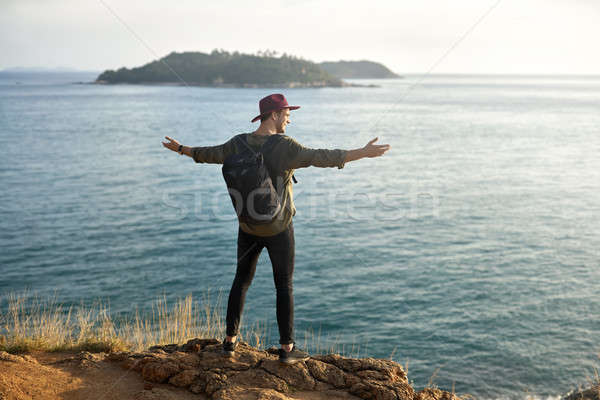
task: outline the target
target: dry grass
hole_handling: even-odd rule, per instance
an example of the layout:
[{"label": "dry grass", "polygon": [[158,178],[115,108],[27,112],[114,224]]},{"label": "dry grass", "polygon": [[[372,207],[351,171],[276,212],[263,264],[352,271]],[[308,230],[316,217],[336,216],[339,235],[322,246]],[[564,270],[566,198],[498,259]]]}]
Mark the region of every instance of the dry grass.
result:
[{"label": "dry grass", "polygon": [[[131,315],[114,320],[108,306],[97,300],[90,306],[81,305],[66,307],[57,301],[56,296],[44,299],[25,293],[7,295],[6,313],[0,315],[0,350],[16,353],[38,350],[49,351],[76,351],[107,352],[123,350],[141,351],[155,345],[161,345],[175,343],[181,344],[192,338],[215,338],[222,339],[225,335],[225,322],[221,313],[222,291],[213,299],[209,290],[199,302],[194,300],[191,295],[178,299],[169,305],[165,295],[152,302],[151,311],[142,315],[136,308]],[[321,330],[316,333],[311,329],[305,331],[303,341],[298,340],[298,345],[314,354],[332,353],[356,358],[367,357],[366,345],[362,346],[354,341],[350,346],[340,342],[339,337],[322,339]],[[264,349],[268,335],[268,324],[259,322],[249,327],[245,326],[242,318],[239,338],[260,349]]]},{"label": "dry grass", "polygon": [[434,381],[441,367],[437,367],[431,376],[426,387],[427,388],[437,389],[438,388],[434,383]]},{"label": "dry grass", "polygon": [[[468,393],[462,393],[458,394],[455,390],[455,381],[452,381],[452,385],[450,393],[450,399],[470,400],[474,400],[475,398],[474,396]],[[428,383],[424,388],[442,390],[434,382],[440,370],[445,364],[441,366],[436,368],[430,377]],[[408,361],[407,359],[406,373],[408,373]]]},{"label": "dry grass", "polygon": [[[225,325],[218,311],[221,299],[220,294],[213,306],[209,291],[200,302],[194,301],[191,295],[179,299],[169,306],[165,295],[153,302],[151,312],[142,316],[136,308],[132,316],[123,318],[116,321],[112,319],[109,307],[97,301],[91,306],[82,305],[66,307],[58,302],[56,297],[45,299],[25,294],[8,294],[7,299],[7,311],[0,315],[1,330],[0,341],[0,350],[17,353],[35,350],[52,351],[80,350],[95,351],[114,351],[123,350],[140,351],[154,345],[177,343],[184,343],[191,338],[222,338],[225,334]],[[241,329],[240,338],[253,345],[261,345],[262,332],[258,323],[256,328]]]}]

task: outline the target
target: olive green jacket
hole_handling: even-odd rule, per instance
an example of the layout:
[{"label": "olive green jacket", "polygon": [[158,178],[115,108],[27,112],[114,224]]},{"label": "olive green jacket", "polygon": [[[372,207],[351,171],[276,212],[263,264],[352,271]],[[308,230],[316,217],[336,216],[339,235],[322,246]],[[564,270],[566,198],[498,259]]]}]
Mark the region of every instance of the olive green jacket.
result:
[{"label": "olive green jacket", "polygon": [[[265,153],[265,159],[270,167],[271,176],[276,176],[275,186],[280,194],[282,209],[271,223],[259,225],[249,224],[240,222],[240,228],[245,232],[259,236],[270,236],[275,235],[285,230],[296,213],[296,209],[293,201],[292,176],[295,169],[312,166],[319,167],[336,167],[340,169],[344,167],[347,150],[337,149],[315,149],[304,147],[294,139],[283,134],[279,134],[284,137]],[[227,157],[241,150],[238,142],[231,139],[220,145],[214,146],[192,147],[191,152],[193,160],[197,163],[207,163],[222,164]],[[267,139],[268,135],[248,134],[248,144],[257,152]]]}]

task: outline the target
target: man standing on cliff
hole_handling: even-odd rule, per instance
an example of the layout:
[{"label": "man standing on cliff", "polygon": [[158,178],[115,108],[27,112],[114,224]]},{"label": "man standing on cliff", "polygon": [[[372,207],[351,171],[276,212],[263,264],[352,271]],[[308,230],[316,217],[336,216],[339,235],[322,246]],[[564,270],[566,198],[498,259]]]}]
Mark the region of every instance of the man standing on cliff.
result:
[{"label": "man standing on cliff", "polygon": [[[293,316],[293,279],[295,249],[293,224],[292,219],[296,212],[293,200],[292,183],[294,169],[312,166],[343,168],[346,162],[381,156],[389,149],[390,145],[375,145],[376,137],[361,148],[352,150],[307,148],[285,134],[286,125],[290,123],[290,111],[301,107],[289,106],[283,94],[272,94],[260,100],[259,105],[260,114],[250,122],[261,121],[260,126],[254,132],[245,134],[247,142],[256,152],[273,135],[281,135],[278,141],[264,154],[265,162],[271,175],[277,177],[273,182],[277,181],[276,188],[281,197],[281,210],[270,223],[255,225],[239,222],[237,249],[237,269],[228,300],[226,337],[223,342],[223,349],[226,354],[233,355],[237,344],[236,337],[239,332],[239,324],[247,291],[253,279],[258,259],[262,249],[266,246],[271,261],[276,289],[276,312],[280,338],[279,360],[283,363],[290,364],[308,359],[309,355],[295,346]],[[219,146],[188,147],[167,136],[168,142],[162,142],[164,147],[190,157],[197,163],[208,163],[223,164],[227,157],[242,150],[239,141],[232,139]]]}]

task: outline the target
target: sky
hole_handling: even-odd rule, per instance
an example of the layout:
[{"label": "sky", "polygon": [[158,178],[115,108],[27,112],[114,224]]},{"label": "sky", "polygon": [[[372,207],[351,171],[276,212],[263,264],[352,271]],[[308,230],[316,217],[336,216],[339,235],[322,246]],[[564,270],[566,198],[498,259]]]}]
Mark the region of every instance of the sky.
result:
[{"label": "sky", "polygon": [[160,1],[155,0],[0,0],[0,69],[15,67],[65,67],[95,71],[140,66],[173,52],[196,51],[209,52],[216,48],[251,53],[268,49],[295,55],[317,62],[364,59],[381,62],[396,73],[496,73],[519,74],[600,74],[600,53],[597,42],[600,36],[600,0],[374,0],[370,1],[336,0],[253,1],[221,0],[217,1],[197,0]]}]

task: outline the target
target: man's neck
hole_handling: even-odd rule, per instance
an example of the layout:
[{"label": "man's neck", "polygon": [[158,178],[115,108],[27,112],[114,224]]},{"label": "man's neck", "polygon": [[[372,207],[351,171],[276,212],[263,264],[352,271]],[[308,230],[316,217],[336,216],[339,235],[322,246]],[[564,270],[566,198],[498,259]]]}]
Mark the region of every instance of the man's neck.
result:
[{"label": "man's neck", "polygon": [[278,133],[275,127],[271,126],[267,126],[263,124],[261,124],[253,133],[254,135],[261,136],[266,136],[273,135]]}]

